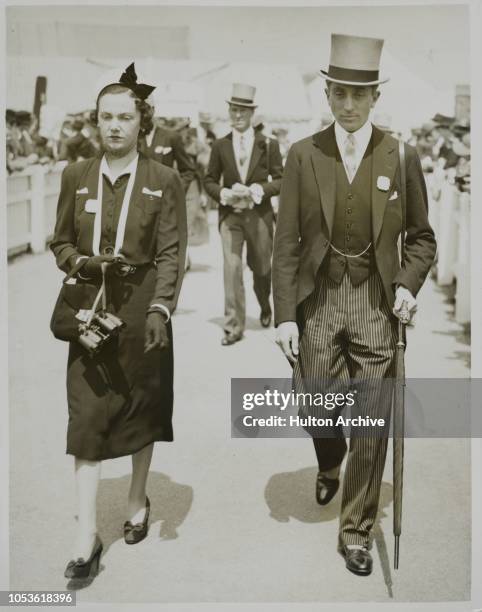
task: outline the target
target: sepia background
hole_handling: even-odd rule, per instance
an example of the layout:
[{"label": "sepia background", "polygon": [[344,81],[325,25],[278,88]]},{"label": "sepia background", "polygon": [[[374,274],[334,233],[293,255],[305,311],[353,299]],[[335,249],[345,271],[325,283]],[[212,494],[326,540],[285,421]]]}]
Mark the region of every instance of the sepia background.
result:
[{"label": "sepia background", "polygon": [[[458,190],[454,177],[470,178],[470,38],[467,6],[425,6],[301,8],[105,6],[7,7],[6,107],[19,116],[34,143],[45,146],[11,158],[7,182],[8,234],[11,487],[10,563],[12,588],[66,588],[62,573],[69,556],[74,509],[72,457],[65,457],[66,404],[65,383],[66,346],[53,339],[47,326],[62,276],[46,248],[52,235],[60,173],[67,161],[59,159],[62,130],[71,130],[74,120],[86,120],[102,75],[135,60],[140,81],[156,84],[156,116],[176,128],[199,127],[199,112],[210,114],[217,137],[228,131],[226,100],[234,80],[256,85],[259,116],[268,134],[283,130],[286,147],[331,121],[318,70],[328,65],[331,31],[385,38],[381,73],[390,76],[372,118],[375,123],[416,145],[424,163],[430,202],[430,217],[438,239],[438,261],[420,295],[417,322],[408,339],[407,376],[425,378],[464,378],[470,376],[470,190]],[[367,582],[349,574],[335,549],[340,498],[322,510],[314,500],[315,458],[308,440],[235,440],[230,438],[230,377],[288,377],[289,369],[274,342],[274,330],[261,330],[250,278],[246,273],[248,328],[245,341],[227,349],[220,346],[223,306],[222,257],[215,209],[207,211],[208,236],[191,248],[191,270],[187,273],[174,323],[176,368],[175,443],[156,446],[148,487],[153,510],[149,538],[133,550],[123,544],[121,530],[130,467],[128,458],[104,463],[99,499],[99,526],[104,542],[103,572],[91,586],[77,594],[80,602],[197,602],[458,601],[470,598],[470,440],[410,440],[407,444],[401,567],[395,574],[391,569],[392,544],[391,454],[387,459],[374,544],[375,572]],[[451,143],[452,162],[440,162],[439,138]],[[460,127],[446,134],[434,118],[439,114]],[[45,77],[46,89],[38,96],[39,77]]]}]

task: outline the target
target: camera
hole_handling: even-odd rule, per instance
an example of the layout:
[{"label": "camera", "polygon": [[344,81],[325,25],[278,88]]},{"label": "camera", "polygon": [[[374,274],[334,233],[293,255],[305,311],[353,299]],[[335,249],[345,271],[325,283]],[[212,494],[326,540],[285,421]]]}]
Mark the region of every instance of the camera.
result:
[{"label": "camera", "polygon": [[106,333],[114,335],[117,335],[120,330],[125,327],[125,323],[121,319],[114,315],[110,313],[106,312],[99,312],[101,313],[96,313],[93,319],[96,324]]},{"label": "camera", "polygon": [[118,317],[110,313],[105,312],[101,312],[95,314],[90,324],[84,324],[79,325],[79,342],[87,351],[90,357],[97,355],[107,342],[118,335],[119,332],[126,324]]}]

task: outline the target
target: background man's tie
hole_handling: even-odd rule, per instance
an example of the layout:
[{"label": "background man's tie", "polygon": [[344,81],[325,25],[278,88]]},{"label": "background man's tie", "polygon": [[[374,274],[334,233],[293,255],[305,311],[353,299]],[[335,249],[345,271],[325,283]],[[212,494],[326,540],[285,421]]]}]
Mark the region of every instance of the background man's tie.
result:
[{"label": "background man's tie", "polygon": [[355,139],[354,135],[350,133],[347,137],[345,143],[345,147],[344,156],[345,166],[347,173],[348,179],[350,183],[352,182],[356,172],[356,152]]},{"label": "background man's tie", "polygon": [[247,153],[246,146],[244,141],[244,137],[242,134],[240,137],[239,162],[241,167],[244,167],[245,164],[247,159]]}]

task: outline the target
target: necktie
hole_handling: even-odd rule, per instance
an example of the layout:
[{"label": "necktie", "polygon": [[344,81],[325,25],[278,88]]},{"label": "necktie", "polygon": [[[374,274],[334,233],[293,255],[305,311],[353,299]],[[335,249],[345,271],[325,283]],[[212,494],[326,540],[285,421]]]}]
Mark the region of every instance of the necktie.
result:
[{"label": "necktie", "polygon": [[347,137],[345,143],[344,160],[348,178],[349,182],[351,183],[356,173],[356,152],[355,139],[354,135],[350,133]]},{"label": "necktie", "polygon": [[243,135],[241,135],[240,138],[239,159],[239,163],[241,167],[244,167],[247,157],[247,153],[246,146],[245,144]]}]

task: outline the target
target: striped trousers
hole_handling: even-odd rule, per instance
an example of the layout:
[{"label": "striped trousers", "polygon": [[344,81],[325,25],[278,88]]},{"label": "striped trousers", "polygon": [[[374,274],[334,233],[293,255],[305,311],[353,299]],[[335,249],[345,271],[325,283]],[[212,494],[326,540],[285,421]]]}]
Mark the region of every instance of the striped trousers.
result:
[{"label": "striped trousers", "polygon": [[[303,304],[301,314],[299,356],[294,368],[293,378],[296,391],[348,391],[356,381],[378,380],[357,406],[357,415],[383,417],[388,425],[390,417],[391,397],[380,379],[393,378],[394,354],[397,337],[396,320],[390,311],[377,273],[371,275],[367,280],[356,286],[352,284],[349,275],[345,273],[340,284],[322,275],[316,288]],[[388,436],[371,436],[351,430],[350,443],[343,484],[339,532],[339,546],[353,544],[370,546],[370,532],[376,518],[382,477],[385,464]],[[313,438],[321,471],[328,470],[341,464],[348,449],[342,430],[338,427],[323,437]],[[301,416],[306,416],[306,410],[300,409]],[[312,408],[311,414],[319,416]]]}]

